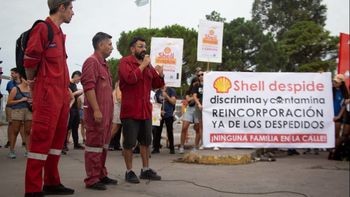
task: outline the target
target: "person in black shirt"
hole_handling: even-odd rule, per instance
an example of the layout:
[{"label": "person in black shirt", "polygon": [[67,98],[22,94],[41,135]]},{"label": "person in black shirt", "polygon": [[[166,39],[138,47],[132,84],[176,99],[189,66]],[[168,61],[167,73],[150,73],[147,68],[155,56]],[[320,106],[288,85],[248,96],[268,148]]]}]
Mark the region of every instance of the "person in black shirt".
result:
[{"label": "person in black shirt", "polygon": [[[79,139],[78,132],[79,124],[80,120],[79,111],[77,100],[79,96],[83,93],[82,90],[77,90],[77,85],[80,81],[81,77],[81,72],[79,71],[74,71],[72,74],[70,83],[69,88],[71,91],[74,97],[74,101],[70,109],[70,113],[68,125],[68,132],[70,129],[72,134],[74,145],[74,149],[84,149],[84,147],[83,146],[79,144]],[[66,138],[65,144],[65,148],[67,151],[67,140]]]},{"label": "person in black shirt", "polygon": [[200,143],[200,141],[202,138],[203,127],[202,116],[202,111],[203,107],[202,106],[203,88],[203,77],[204,73],[203,71],[199,71],[197,74],[198,80],[199,78],[199,83],[193,87],[192,91],[194,100],[196,104],[196,114],[199,120],[199,136],[195,138],[195,144],[196,148],[198,148]]}]

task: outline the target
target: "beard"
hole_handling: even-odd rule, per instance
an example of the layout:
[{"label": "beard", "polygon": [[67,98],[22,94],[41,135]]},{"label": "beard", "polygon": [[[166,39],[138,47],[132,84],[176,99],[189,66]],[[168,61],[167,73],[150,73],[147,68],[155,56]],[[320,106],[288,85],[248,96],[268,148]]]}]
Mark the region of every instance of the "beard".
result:
[{"label": "beard", "polygon": [[143,60],[145,55],[147,54],[145,53],[147,52],[143,51],[139,53],[135,53],[135,57],[139,60]]}]

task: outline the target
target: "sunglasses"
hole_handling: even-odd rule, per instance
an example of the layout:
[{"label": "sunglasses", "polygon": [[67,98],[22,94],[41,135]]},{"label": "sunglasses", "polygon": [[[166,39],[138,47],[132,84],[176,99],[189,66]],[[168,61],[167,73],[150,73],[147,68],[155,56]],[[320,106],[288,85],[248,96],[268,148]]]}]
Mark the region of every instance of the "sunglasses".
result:
[{"label": "sunglasses", "polygon": [[205,75],[203,74],[198,74],[197,76],[199,77]]}]

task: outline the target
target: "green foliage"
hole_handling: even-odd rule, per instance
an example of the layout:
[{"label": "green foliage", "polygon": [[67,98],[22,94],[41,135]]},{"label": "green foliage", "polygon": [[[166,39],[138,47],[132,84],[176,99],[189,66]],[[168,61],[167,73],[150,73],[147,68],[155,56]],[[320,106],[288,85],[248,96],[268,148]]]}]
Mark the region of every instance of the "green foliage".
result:
[{"label": "green foliage", "polygon": [[331,71],[334,66],[335,62],[334,60],[337,54],[337,39],[330,36],[328,31],[327,31],[321,26],[311,21],[302,21],[295,24],[286,32],[281,36],[280,43],[283,50],[288,57],[288,61],[285,68],[285,71]]},{"label": "green foliage", "polygon": [[223,66],[225,70],[244,71],[278,71],[281,59],[281,54],[275,42],[270,34],[265,35],[260,27],[255,23],[251,21],[245,21],[244,18],[238,18],[233,20],[229,23],[225,23],[223,43]]},{"label": "green foliage", "polygon": [[226,20],[226,18],[221,17],[220,13],[216,12],[217,11],[212,11],[210,15],[206,15],[206,19],[210,21],[223,22],[227,21]]},{"label": "green foliage", "polygon": [[321,26],[324,27],[326,19],[326,15],[327,7],[323,4],[321,4],[322,0],[300,0],[296,1],[268,0],[255,0],[253,4],[252,11],[252,20],[258,24],[262,26],[263,29],[268,31],[272,33],[278,38],[279,37],[298,21],[312,21]]},{"label": "green foliage", "polygon": [[[322,4],[322,0],[308,0],[292,1],[270,0],[255,0],[252,9],[252,20],[246,20],[243,18],[237,18],[228,22],[218,12],[214,11],[207,15],[205,19],[213,21],[224,22],[223,53],[223,59],[222,64],[211,64],[211,70],[232,71],[280,72],[278,71],[300,72],[333,71],[336,66],[337,49],[338,37],[333,37],[324,29],[327,7]],[[201,62],[197,62],[197,39],[198,33],[193,29],[189,29],[179,25],[171,25],[160,29],[156,28],[151,29],[141,28],[127,32],[122,32],[117,45],[118,50],[122,56],[127,56],[130,52],[128,45],[133,37],[138,36],[145,38],[147,44],[149,45],[152,37],[159,37],[184,38],[184,46],[182,76],[182,88],[176,90],[179,96],[185,91],[187,84],[187,80],[195,71],[196,67],[207,68],[207,63]],[[111,65],[112,73],[116,73],[118,60],[112,59],[110,65]]]},{"label": "green foliage", "polygon": [[110,69],[111,75],[112,73],[112,78],[113,86],[114,88],[114,85],[118,78],[118,69],[119,59],[112,58],[108,60],[108,64]]},{"label": "green foliage", "polygon": [[[335,68],[335,61],[337,54],[337,48],[338,38],[330,36],[329,32],[324,29],[326,18],[327,7],[322,2],[322,0],[308,0],[292,1],[270,0],[255,0],[253,4],[252,13],[252,20],[262,27],[263,30],[272,34],[276,41],[277,51],[281,55],[273,65],[280,65],[282,71],[296,72],[325,71],[333,71]],[[267,53],[260,57],[264,59],[270,55]]]}]

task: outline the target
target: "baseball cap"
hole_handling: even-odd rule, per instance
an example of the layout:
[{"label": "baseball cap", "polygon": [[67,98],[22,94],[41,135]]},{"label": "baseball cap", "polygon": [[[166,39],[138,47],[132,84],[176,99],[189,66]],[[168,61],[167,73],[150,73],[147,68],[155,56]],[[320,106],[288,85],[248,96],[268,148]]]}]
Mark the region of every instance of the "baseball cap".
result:
[{"label": "baseball cap", "polygon": [[75,1],[73,0],[48,0],[48,6],[50,10],[52,10],[59,7],[60,5],[65,3]]}]

